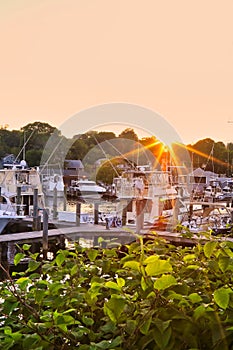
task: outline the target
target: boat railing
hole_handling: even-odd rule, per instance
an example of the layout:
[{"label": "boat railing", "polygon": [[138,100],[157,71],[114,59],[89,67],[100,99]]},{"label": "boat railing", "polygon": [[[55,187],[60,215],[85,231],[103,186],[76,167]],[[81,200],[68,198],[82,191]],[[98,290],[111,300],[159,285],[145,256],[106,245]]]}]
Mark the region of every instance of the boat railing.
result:
[{"label": "boat railing", "polygon": [[0,210],[3,214],[8,215],[16,215],[16,214],[20,215],[24,215],[24,213],[25,205],[21,204],[11,203],[13,204],[5,203],[0,203]]}]

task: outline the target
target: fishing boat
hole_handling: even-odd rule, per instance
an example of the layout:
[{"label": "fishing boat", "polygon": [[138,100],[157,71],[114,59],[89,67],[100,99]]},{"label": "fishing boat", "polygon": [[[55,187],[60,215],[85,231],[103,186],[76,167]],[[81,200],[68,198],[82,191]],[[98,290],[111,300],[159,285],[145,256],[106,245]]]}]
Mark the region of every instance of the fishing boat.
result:
[{"label": "fishing boat", "polygon": [[40,179],[40,175],[38,169],[34,168],[27,168],[21,164],[21,166],[12,166],[0,169],[0,180],[1,194],[8,198],[10,204],[19,206],[23,210],[22,215],[32,215],[33,207],[33,198],[37,189],[36,195],[38,202],[38,207],[43,209],[44,205],[44,196]]},{"label": "fishing boat", "polygon": [[144,218],[144,223],[153,224],[162,216],[172,216],[179,199],[179,204],[182,203],[181,192],[186,193],[185,191],[180,191],[181,187],[172,185],[170,179],[170,173],[167,171],[149,169],[145,166],[138,166],[134,169],[126,170],[121,176],[114,179],[113,184],[116,195],[120,201],[119,205],[122,207],[122,216],[126,216],[126,224],[135,224],[137,215],[137,203],[142,203]]}]

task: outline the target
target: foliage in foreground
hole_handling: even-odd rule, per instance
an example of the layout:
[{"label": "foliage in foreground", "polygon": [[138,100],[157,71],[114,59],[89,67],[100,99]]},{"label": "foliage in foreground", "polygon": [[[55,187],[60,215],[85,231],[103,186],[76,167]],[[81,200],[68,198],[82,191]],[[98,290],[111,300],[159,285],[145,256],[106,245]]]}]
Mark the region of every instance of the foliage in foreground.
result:
[{"label": "foliage in foreground", "polygon": [[[0,311],[0,339],[1,349],[70,349],[77,348],[81,350],[116,349],[122,350],[165,349],[231,349],[233,345],[233,292],[232,287],[233,273],[233,243],[228,241],[220,242],[211,239],[206,245],[199,244],[192,248],[175,247],[156,237],[155,239],[144,244],[141,240],[128,246],[128,252],[123,254],[117,248],[107,249],[81,248],[78,244],[74,252],[59,251],[54,261],[39,263],[37,255],[31,255],[28,270],[17,277],[15,281],[9,280],[2,283],[0,293],[1,298]],[[24,253],[18,253],[15,258],[15,265],[24,257]],[[23,245],[27,251],[29,246]]]}]

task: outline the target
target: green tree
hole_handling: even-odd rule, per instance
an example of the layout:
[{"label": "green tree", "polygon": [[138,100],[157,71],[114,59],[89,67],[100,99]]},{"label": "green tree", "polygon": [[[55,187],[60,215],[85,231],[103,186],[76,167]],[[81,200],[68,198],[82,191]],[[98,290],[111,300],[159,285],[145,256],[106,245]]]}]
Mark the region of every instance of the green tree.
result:
[{"label": "green tree", "polygon": [[119,177],[122,173],[123,169],[125,165],[130,164],[125,159],[120,157],[116,157],[105,161],[100,167],[97,171],[96,180],[110,185],[112,184],[115,177]]},{"label": "green tree", "polygon": [[88,146],[83,139],[79,139],[79,138],[75,140],[69,150],[66,156],[66,159],[80,159],[82,160],[84,158],[88,151]]},{"label": "green tree", "polygon": [[134,130],[135,129],[129,128],[127,128],[121,132],[118,136],[119,138],[123,138],[131,140],[137,141],[139,140],[137,135]]},{"label": "green tree", "polygon": [[25,126],[21,128],[21,131],[22,145],[24,145],[26,152],[31,151],[36,151],[34,156],[31,155],[31,152],[27,153],[30,155],[30,164],[34,159],[35,164],[31,164],[32,166],[40,164],[41,156],[46,145],[51,136],[57,136],[57,143],[59,143],[60,131],[55,128],[47,123],[41,122],[33,122],[35,123],[30,123]]}]

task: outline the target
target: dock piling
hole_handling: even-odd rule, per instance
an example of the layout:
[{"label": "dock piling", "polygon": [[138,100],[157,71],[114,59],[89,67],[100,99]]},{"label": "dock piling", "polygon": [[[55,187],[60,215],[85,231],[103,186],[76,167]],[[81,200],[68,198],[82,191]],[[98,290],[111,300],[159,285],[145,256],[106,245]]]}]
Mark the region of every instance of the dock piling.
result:
[{"label": "dock piling", "polygon": [[19,185],[17,188],[16,206],[16,211],[17,215],[20,215],[20,211],[21,197],[21,188]]},{"label": "dock piling", "polygon": [[95,202],[94,205],[94,224],[98,225],[99,217],[99,203]]},{"label": "dock piling", "polygon": [[76,226],[80,226],[80,222],[81,208],[81,204],[82,203],[78,202],[76,204]]},{"label": "dock piling", "polygon": [[63,207],[63,211],[66,211],[67,209],[67,188],[68,187],[64,186],[64,194]]},{"label": "dock piling", "polygon": [[40,218],[38,211],[39,213],[38,202],[38,189],[36,188],[34,189],[33,202],[33,222],[32,229],[33,231],[37,231],[40,230],[41,222],[41,216]]},{"label": "dock piling", "polygon": [[43,259],[45,260],[47,259],[48,247],[48,220],[49,216],[48,213],[48,209],[46,208],[44,209],[43,210]]},{"label": "dock piling", "polygon": [[53,219],[56,219],[57,217],[57,213],[58,215],[57,210],[57,189],[55,185],[53,192]]},{"label": "dock piling", "polygon": [[144,200],[139,199],[137,200],[136,201],[136,233],[140,234],[141,229],[143,229],[144,217]]}]

